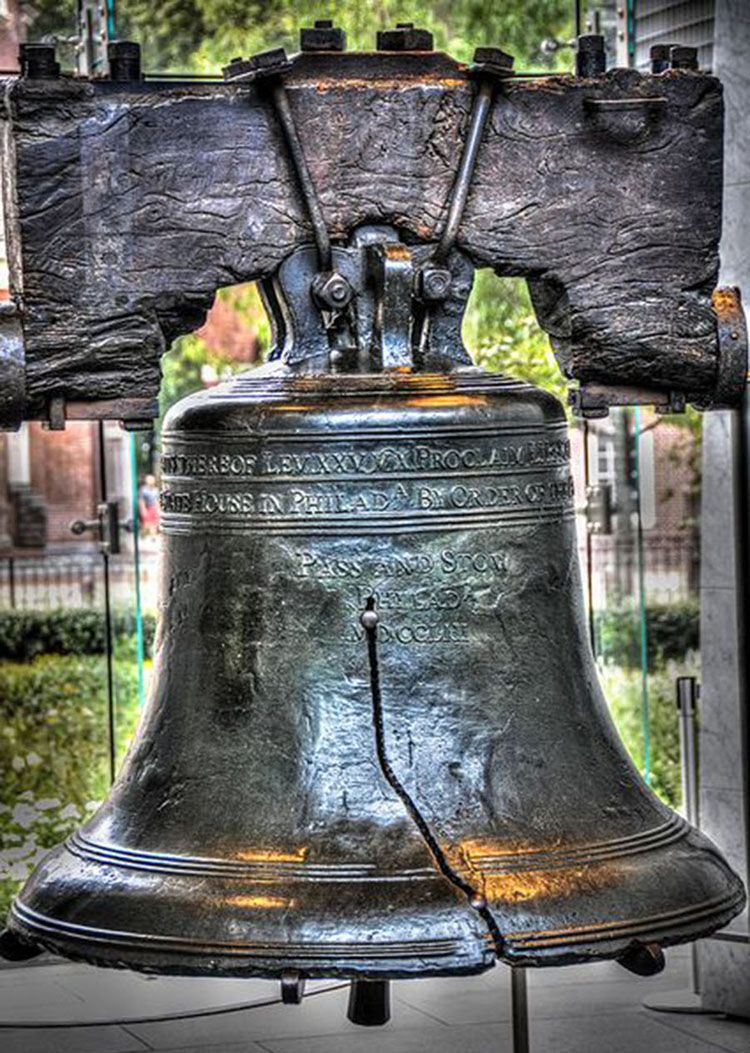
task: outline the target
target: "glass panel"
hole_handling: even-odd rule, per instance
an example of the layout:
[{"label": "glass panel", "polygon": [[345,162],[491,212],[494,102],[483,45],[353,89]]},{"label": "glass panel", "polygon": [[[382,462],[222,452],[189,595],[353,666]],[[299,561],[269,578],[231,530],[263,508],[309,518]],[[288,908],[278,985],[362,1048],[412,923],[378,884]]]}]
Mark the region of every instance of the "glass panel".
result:
[{"label": "glass panel", "polygon": [[[588,572],[595,651],[605,692],[622,737],[648,783],[671,806],[682,807],[679,729],[675,700],[676,677],[700,675],[698,587],[699,573],[700,416],[690,411],[683,416],[659,416],[649,409],[614,409],[607,419],[574,426],[578,447],[579,507],[587,504],[581,482],[586,465],[590,486],[608,486],[612,504],[611,522],[605,530],[598,529],[589,491],[589,516],[580,516],[582,561]],[[588,458],[584,456],[585,430],[588,434]]]},{"label": "glass panel", "polygon": [[60,841],[81,822],[106,792],[109,781],[105,587],[102,559],[96,531],[96,509],[101,499],[100,444],[97,425],[78,421],[61,432],[45,431],[38,423],[25,426],[18,434],[0,436],[0,795],[0,911],[3,915],[10,899],[47,847]]},{"label": "glass panel", "polygon": [[[109,588],[104,600],[107,609],[111,652],[107,673],[112,685],[112,703],[109,721],[110,770],[113,774],[122,762],[132,738],[145,697],[150,664],[145,658],[151,647],[155,604],[153,593],[155,578],[156,543],[155,528],[158,524],[158,495],[151,471],[150,459],[153,442],[151,432],[128,433],[113,421],[101,425],[105,455],[104,471],[107,502],[117,510],[117,543],[102,555]],[[144,611],[144,598],[150,606]]]}]

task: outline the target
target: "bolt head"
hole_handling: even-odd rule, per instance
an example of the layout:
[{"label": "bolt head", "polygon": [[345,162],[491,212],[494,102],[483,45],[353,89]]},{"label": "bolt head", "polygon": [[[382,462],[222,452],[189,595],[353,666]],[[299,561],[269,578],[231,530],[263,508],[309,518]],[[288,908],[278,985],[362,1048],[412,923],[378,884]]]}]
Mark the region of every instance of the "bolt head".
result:
[{"label": "bolt head", "polygon": [[439,301],[445,299],[450,290],[452,278],[450,271],[444,268],[428,267],[421,271],[420,292],[423,299],[431,301]]},{"label": "bolt head", "polygon": [[429,31],[416,28],[413,23],[399,23],[395,29],[381,30],[377,32],[376,45],[378,51],[397,51],[401,52],[428,51],[433,50],[433,36]]},{"label": "bolt head", "polygon": [[682,46],[672,46],[669,54],[670,64],[673,69],[679,69],[698,70],[698,50],[696,47]]},{"label": "bolt head", "polygon": [[366,630],[373,630],[378,624],[379,620],[377,612],[374,610],[365,610],[360,617],[360,622]]},{"label": "bolt head", "polygon": [[512,76],[514,60],[513,56],[496,47],[477,47],[474,53],[473,60],[474,68],[479,72],[484,72],[503,77]]},{"label": "bolt head", "polygon": [[344,276],[335,272],[324,272],[315,276],[312,285],[313,298],[320,308],[330,310],[341,310],[347,306],[351,300],[353,295],[352,287]]}]

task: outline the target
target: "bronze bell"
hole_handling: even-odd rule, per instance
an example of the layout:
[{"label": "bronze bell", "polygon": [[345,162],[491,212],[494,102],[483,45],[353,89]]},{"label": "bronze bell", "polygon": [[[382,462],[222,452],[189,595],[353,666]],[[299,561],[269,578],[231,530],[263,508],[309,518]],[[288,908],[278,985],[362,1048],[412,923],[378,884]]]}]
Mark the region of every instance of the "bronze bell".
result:
[{"label": "bronze bell", "polygon": [[[586,631],[578,565],[566,419],[560,404],[545,392],[467,365],[454,328],[455,362],[447,363],[446,328],[434,323],[420,345],[422,369],[398,365],[399,297],[407,248],[395,252],[387,230],[360,236],[351,253],[377,257],[377,268],[347,269],[343,248],[334,261],[354,287],[360,312],[336,328],[342,373],[305,372],[295,328],[309,299],[299,275],[312,265],[306,249],[275,291],[272,311],[286,287],[285,334],[279,361],[180,402],[169,415],[163,437],[163,545],[160,625],[152,694],[134,744],[106,803],[85,826],[41,863],[13,905],[9,924],[17,939],[91,962],[163,973],[379,978],[477,973],[501,958],[513,964],[556,965],[615,957],[638,969],[649,948],[695,939],[725,925],[745,902],[741,884],[712,843],[657,799],[640,778],[617,735],[598,684]],[[448,278],[455,284],[464,264],[453,257]],[[318,369],[326,344],[307,352]],[[366,294],[380,299],[373,311],[362,307]],[[413,345],[413,314],[403,338]]]}]

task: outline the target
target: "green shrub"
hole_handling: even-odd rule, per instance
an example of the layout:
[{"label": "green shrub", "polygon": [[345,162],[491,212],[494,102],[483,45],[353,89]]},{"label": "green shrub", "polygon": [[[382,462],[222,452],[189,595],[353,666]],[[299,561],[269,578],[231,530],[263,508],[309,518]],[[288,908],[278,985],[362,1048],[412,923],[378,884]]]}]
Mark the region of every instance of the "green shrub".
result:
[{"label": "green shrub", "polygon": [[[17,888],[47,848],[65,838],[106,794],[109,783],[108,737],[105,658],[101,656],[69,656],[43,655],[25,663],[0,663],[0,770],[1,776],[0,809],[0,918]],[[135,728],[139,712],[135,664],[130,660],[115,662],[115,718],[118,760],[122,758]]]},{"label": "green shrub", "polygon": [[[681,777],[678,715],[675,700],[675,681],[678,676],[697,673],[694,665],[669,661],[658,671],[648,675],[651,787],[669,805],[676,808],[681,805]],[[642,684],[640,671],[611,666],[600,669],[600,677],[611,712],[624,743],[636,765],[642,772],[644,765],[644,732],[642,718]]]},{"label": "green shrub", "polygon": [[[683,659],[687,653],[699,649],[699,608],[697,602],[685,602],[678,604],[648,606],[646,613],[647,645],[647,665],[649,672],[654,672],[667,661]],[[638,608],[619,606],[595,613],[595,629],[598,655],[605,664],[613,664],[629,669],[639,669],[641,662],[641,629]]]},{"label": "green shrub", "polygon": [[[104,612],[91,608],[69,608],[48,610],[0,609],[0,660],[26,661],[40,654],[81,655],[104,654],[106,644]],[[113,634],[117,646],[129,637],[135,637],[136,628],[135,617],[132,612],[122,610],[113,612]],[[151,657],[155,628],[155,616],[149,613],[143,616],[144,649],[146,657]]]}]

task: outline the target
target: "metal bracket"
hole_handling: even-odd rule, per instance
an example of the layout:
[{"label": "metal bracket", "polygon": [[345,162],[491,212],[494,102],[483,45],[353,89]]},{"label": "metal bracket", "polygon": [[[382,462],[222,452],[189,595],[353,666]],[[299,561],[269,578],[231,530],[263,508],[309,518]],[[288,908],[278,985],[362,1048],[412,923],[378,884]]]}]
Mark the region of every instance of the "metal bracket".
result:
[{"label": "metal bracket", "polygon": [[748,366],[748,337],[747,326],[739,288],[734,286],[717,288],[712,295],[712,305],[716,316],[718,348],[718,361],[716,387],[713,397],[705,408],[729,408],[737,405],[745,389]]},{"label": "metal bracket", "polygon": [[121,552],[120,539],[120,530],[125,529],[125,525],[120,523],[118,503],[114,501],[101,502],[97,507],[97,518],[89,520],[75,520],[70,525],[71,533],[78,536],[90,531],[98,535],[100,549],[103,554],[110,555],[117,555]]},{"label": "metal bracket", "polygon": [[[283,261],[273,279],[264,283],[261,290],[271,319],[275,345],[269,357],[297,373],[318,373],[330,370],[364,373],[383,368],[407,368],[443,370],[472,364],[461,340],[461,320],[471,286],[472,264],[455,249],[445,269],[428,265],[435,244],[408,246],[399,240],[397,230],[388,226],[365,225],[354,230],[347,245],[332,245],[333,274],[323,276],[316,272],[317,257],[314,245],[303,246]],[[352,298],[336,311],[312,300],[330,288],[333,278],[345,279]],[[420,329],[420,316],[430,306],[430,325]],[[424,338],[418,344],[417,332]]]},{"label": "metal bracket", "polygon": [[649,405],[654,407],[657,413],[669,414],[685,412],[687,396],[682,392],[623,386],[614,386],[591,382],[582,384],[577,388],[568,388],[568,401],[575,416],[585,419],[607,418],[611,407],[620,406]]},{"label": "metal bracket", "polygon": [[607,483],[589,485],[586,489],[586,504],[584,508],[588,532],[593,535],[608,535],[612,533],[612,514],[613,508],[611,484]]},{"label": "metal bracket", "polygon": [[381,370],[407,370],[413,368],[412,343],[412,329],[414,318],[412,303],[414,276],[411,250],[404,243],[395,241],[369,246],[368,254],[376,291],[376,306],[373,331],[373,358]]}]

